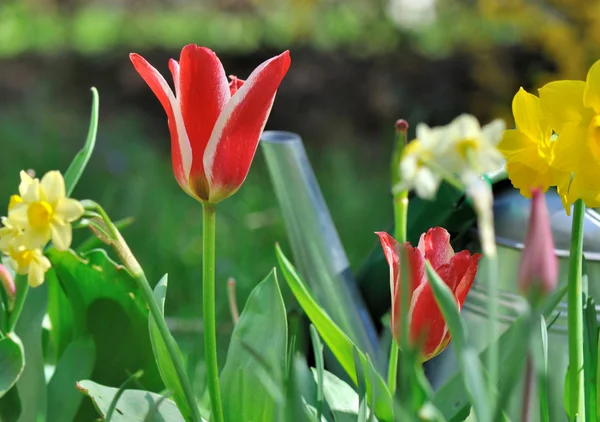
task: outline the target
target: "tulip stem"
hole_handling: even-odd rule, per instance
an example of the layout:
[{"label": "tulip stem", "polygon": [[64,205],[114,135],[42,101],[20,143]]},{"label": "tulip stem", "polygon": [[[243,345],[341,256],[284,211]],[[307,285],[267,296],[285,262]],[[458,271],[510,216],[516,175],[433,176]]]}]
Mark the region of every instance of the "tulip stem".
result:
[{"label": "tulip stem", "polygon": [[578,199],[574,204],[570,247],[568,281],[568,329],[569,351],[568,383],[569,387],[569,416],[571,421],[585,421],[584,375],[583,370],[584,360],[583,343],[583,313],[582,282],[583,232],[585,209],[582,199]]},{"label": "tulip stem", "polygon": [[215,311],[215,237],[216,215],[216,205],[204,203],[203,208],[203,311],[205,354],[205,360],[207,371],[207,381],[211,407],[211,422],[223,422],[223,414],[219,383],[219,372],[217,356],[216,330]]}]

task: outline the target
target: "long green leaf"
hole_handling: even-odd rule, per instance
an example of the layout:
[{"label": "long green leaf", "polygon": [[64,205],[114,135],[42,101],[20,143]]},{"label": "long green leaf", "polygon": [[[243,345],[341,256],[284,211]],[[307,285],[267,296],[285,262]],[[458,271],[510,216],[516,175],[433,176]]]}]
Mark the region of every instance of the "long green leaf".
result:
[{"label": "long green leaf", "polygon": [[74,420],[83,398],[76,388],[76,382],[81,379],[90,377],[94,366],[96,349],[93,339],[89,336],[85,336],[73,341],[67,348],[58,363],[54,373],[47,387],[47,395],[48,401],[47,416],[47,420],[64,421]]},{"label": "long green leaf", "polygon": [[[353,382],[357,385],[358,381],[356,368],[353,355],[354,344],[318,304],[311,294],[304,282],[300,278],[293,266],[285,256],[277,244],[276,247],[276,254],[284,276],[292,292],[311,321],[315,326],[323,340],[327,345]],[[369,382],[371,375],[367,377],[368,398],[372,395],[370,390],[374,388],[375,402],[372,406],[378,419],[384,421],[392,421],[394,416],[394,408],[391,395],[384,381],[372,365],[367,360],[362,352],[358,351],[363,368],[366,372],[373,371],[374,383]]]},{"label": "long green leaf", "polygon": [[323,410],[323,402],[324,398],[323,393],[323,375],[324,371],[323,352],[323,346],[321,342],[317,331],[315,327],[311,323],[310,328],[310,332],[313,348],[313,352],[315,360],[317,377],[316,381],[317,383],[317,397],[316,402],[317,420],[320,420]]},{"label": "long green leaf", "polygon": [[598,362],[598,351],[597,347],[598,341],[598,329],[596,307],[593,297],[588,297],[584,307],[584,361],[586,402],[587,420],[592,421],[597,413],[597,381],[596,377]]},{"label": "long green leaf", "polygon": [[70,196],[79,180],[94,150],[98,125],[99,99],[98,91],[92,86],[93,101],[89,128],[87,137],[83,149],[78,152],[71,163],[64,175],[66,195]]},{"label": "long green leaf", "polygon": [[427,275],[436,300],[441,310],[452,338],[459,364],[476,417],[479,422],[492,421],[492,410],[488,404],[484,379],[481,363],[476,352],[467,342],[467,333],[459,312],[453,293],[445,283],[439,276],[427,260],[426,265]]},{"label": "long green leaf", "polygon": [[[153,317],[150,314],[148,319],[150,338],[152,348],[161,377],[167,388],[172,394],[174,400],[181,412],[187,420],[194,414],[189,406],[185,395],[184,390],[171,359],[164,341]],[[168,276],[166,273],[154,288],[154,296],[160,308],[161,312],[164,317],[164,306],[166,297],[168,281]]]},{"label": "long green leaf", "polygon": [[252,292],[236,325],[232,334],[226,362],[220,377],[221,390],[224,407],[224,418],[229,422],[234,422],[283,420],[285,408],[284,373],[287,344],[287,322],[284,302],[273,270]]},{"label": "long green leaf", "polygon": [[20,421],[37,421],[46,416],[47,393],[44,369],[44,360],[42,340],[42,323],[47,307],[47,287],[45,283],[34,289],[29,289],[20,317],[16,325],[15,330],[22,342],[25,353],[25,367],[16,385],[21,402],[22,411]]},{"label": "long green leaf", "polygon": [[[469,413],[470,404],[467,392],[460,372],[457,373],[436,391],[432,401],[436,408],[440,410],[446,420],[450,422],[463,421]],[[500,384],[506,381],[506,368],[512,367],[519,362],[523,362],[527,353],[528,339],[523,328],[528,322],[529,314],[518,317],[513,323],[498,339],[499,344]],[[541,310],[546,319],[554,313],[556,306],[560,303],[566,292],[566,285],[557,290],[542,303]],[[480,361],[487,352],[487,348],[479,353]],[[521,344],[519,348],[510,347],[514,344]]]}]

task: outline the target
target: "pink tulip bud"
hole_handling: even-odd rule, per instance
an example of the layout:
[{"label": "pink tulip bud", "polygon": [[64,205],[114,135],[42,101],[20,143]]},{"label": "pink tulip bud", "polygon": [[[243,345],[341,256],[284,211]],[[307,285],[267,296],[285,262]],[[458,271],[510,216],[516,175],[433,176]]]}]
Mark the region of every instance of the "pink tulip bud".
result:
[{"label": "pink tulip bud", "polygon": [[539,188],[532,191],[531,211],[528,229],[519,266],[519,288],[524,295],[535,293],[546,295],[556,288],[558,280],[558,260],[555,252],[549,216],[544,193]]},{"label": "pink tulip bud", "polygon": [[15,294],[16,292],[14,280],[10,272],[4,265],[0,264],[0,281],[6,293],[9,300],[9,303],[11,307],[14,302]]}]

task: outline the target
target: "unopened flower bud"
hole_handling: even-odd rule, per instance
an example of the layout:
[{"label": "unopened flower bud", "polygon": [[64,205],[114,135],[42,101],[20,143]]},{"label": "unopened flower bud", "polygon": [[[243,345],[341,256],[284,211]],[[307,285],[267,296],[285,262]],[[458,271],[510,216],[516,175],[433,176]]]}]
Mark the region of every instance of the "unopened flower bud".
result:
[{"label": "unopened flower bud", "polygon": [[525,295],[546,295],[556,288],[558,280],[558,261],[555,252],[548,210],[544,194],[540,189],[534,189],[532,193],[530,220],[519,267],[519,289]]}]

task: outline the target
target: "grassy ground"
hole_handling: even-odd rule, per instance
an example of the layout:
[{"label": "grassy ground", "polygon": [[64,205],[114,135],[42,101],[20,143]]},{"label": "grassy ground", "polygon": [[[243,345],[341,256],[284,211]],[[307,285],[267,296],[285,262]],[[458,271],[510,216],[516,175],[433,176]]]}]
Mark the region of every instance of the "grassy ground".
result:
[{"label": "grassy ground", "polygon": [[[123,233],[151,281],[157,281],[165,273],[169,273],[169,290],[166,314],[179,318],[198,320],[201,315],[201,206],[183,192],[175,182],[166,148],[152,147],[168,141],[152,139],[157,134],[147,133],[140,115],[124,115],[101,122],[96,151],[73,196],[79,199],[90,198],[102,203],[113,219],[134,216],[135,222]],[[385,229],[392,219],[388,191],[388,156],[386,152],[390,142],[380,139],[362,146],[355,140],[338,140],[322,145],[322,140],[306,140],[309,156],[352,266],[355,270],[375,243],[374,231]],[[220,351],[225,353],[227,339],[232,328],[227,301],[226,281],[230,277],[237,279],[237,296],[240,309],[253,287],[275,266],[274,243],[279,241],[288,252],[284,225],[260,149],[247,180],[237,194],[219,205],[217,233],[217,316],[219,323]],[[86,112],[70,113],[59,110],[37,110],[35,105],[22,104],[0,113],[0,136],[1,166],[0,191],[5,200],[18,188],[18,170],[32,168],[40,174],[55,168],[64,170],[83,141],[87,130]],[[191,352],[202,351],[201,335],[183,336],[184,348]],[[86,237],[89,233],[77,233],[75,242]]]}]

